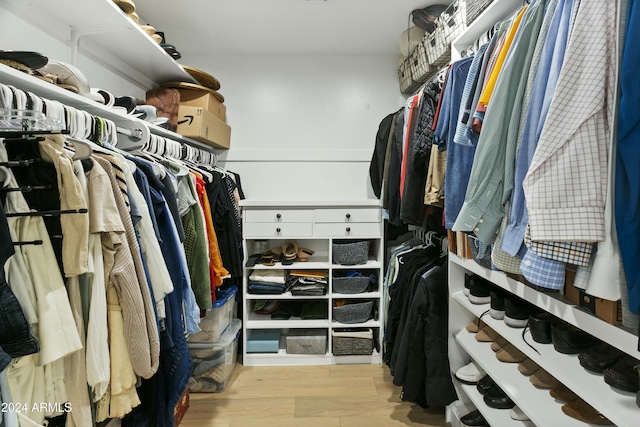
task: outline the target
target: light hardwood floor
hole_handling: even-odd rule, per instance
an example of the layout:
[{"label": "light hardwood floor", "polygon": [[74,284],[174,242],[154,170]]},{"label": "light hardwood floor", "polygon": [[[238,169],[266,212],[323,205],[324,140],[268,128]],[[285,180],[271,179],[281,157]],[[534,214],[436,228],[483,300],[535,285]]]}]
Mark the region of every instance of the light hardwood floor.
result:
[{"label": "light hardwood floor", "polygon": [[443,427],[449,425],[444,421],[443,409],[423,409],[417,405],[400,401],[401,388],[393,385],[388,368],[383,365],[347,365],[268,367],[244,367],[238,363],[224,391],[220,393],[194,393],[190,395],[190,407],[179,427],[367,427],[402,426],[420,426]]}]

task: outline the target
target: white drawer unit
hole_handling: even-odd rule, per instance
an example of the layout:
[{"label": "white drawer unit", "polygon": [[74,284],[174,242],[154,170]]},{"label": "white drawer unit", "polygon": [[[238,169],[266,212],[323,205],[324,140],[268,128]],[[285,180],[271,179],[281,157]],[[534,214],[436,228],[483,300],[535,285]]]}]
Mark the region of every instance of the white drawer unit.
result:
[{"label": "white drawer unit", "polygon": [[344,224],[324,223],[316,223],[314,226],[314,232],[317,234],[332,237],[360,237],[377,236],[379,232],[380,227],[378,223],[348,223]]},{"label": "white drawer unit", "polygon": [[[243,286],[243,364],[247,366],[335,364],[342,363],[382,363],[382,355],[375,348],[371,354],[333,355],[332,332],[351,328],[371,330],[375,337],[382,337],[385,312],[382,285],[384,244],[381,211],[378,200],[355,202],[318,203],[314,202],[296,204],[291,202],[275,203],[246,200],[241,202],[243,209],[243,226],[245,255],[247,259],[253,255],[257,246],[278,250],[294,241],[298,246],[313,251],[307,262],[295,261],[291,264],[264,262],[245,268]],[[249,279],[253,270],[285,270],[286,275],[308,271],[325,277],[327,282],[326,295],[295,295],[288,291],[278,294],[248,293],[257,284]],[[326,317],[311,320],[294,316],[288,319],[273,318],[268,314],[254,312],[257,303],[266,300],[273,305],[276,301],[285,302],[284,306],[295,304],[313,304],[314,310],[326,313]],[[368,259],[363,265],[341,265],[332,263],[332,247],[335,242],[351,242],[367,241],[369,245]],[[301,329],[306,329],[327,338],[326,351],[303,354],[286,350],[287,337],[305,335]],[[368,320],[355,324],[339,323],[335,317],[333,308],[346,302],[352,304],[373,301],[373,307]],[[378,280],[372,280],[361,292],[342,294],[333,292],[333,279],[342,280],[355,269],[362,277],[375,276]],[[278,352],[271,350],[263,352],[245,349],[261,348],[255,340],[256,333],[265,330],[280,338]],[[276,340],[270,344],[276,345]]]},{"label": "white drawer unit", "polygon": [[315,223],[358,223],[360,222],[381,223],[381,210],[378,208],[342,208],[338,209],[315,209]]},{"label": "white drawer unit", "polygon": [[313,234],[313,225],[311,222],[307,223],[255,223],[245,222],[244,227],[244,232],[245,236],[256,237],[271,237],[275,238],[282,237],[311,237]]},{"label": "white drawer unit", "polygon": [[250,223],[286,223],[313,222],[314,218],[314,211],[309,209],[288,209],[245,209],[245,222]]}]

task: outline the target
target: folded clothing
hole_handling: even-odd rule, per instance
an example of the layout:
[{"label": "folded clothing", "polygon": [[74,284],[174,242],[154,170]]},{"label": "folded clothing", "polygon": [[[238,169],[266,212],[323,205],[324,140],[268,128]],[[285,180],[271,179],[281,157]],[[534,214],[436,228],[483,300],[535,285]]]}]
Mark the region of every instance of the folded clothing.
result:
[{"label": "folded clothing", "polygon": [[282,294],[285,290],[285,284],[266,282],[254,282],[250,281],[248,284],[248,292],[252,294]]},{"label": "folded clothing", "polygon": [[269,282],[274,283],[285,284],[286,280],[286,274],[284,270],[276,269],[270,270],[254,270],[249,277],[249,280],[253,282]]}]

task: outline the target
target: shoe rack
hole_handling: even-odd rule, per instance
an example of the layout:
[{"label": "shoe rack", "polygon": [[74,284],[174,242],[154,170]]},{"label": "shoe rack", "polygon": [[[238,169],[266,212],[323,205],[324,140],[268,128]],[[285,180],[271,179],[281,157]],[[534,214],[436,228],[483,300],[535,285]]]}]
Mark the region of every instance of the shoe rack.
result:
[{"label": "shoe rack", "polygon": [[[562,403],[549,396],[549,390],[536,388],[517,368],[518,363],[506,363],[498,361],[488,342],[477,342],[474,335],[465,329],[465,325],[489,309],[489,304],[472,304],[463,291],[465,273],[472,273],[486,279],[504,290],[525,300],[632,356],[640,360],[640,353],[637,349],[638,337],[623,328],[612,325],[578,308],[560,296],[541,292],[508,277],[505,273],[486,269],[470,259],[464,259],[449,253],[449,286],[450,292],[449,315],[450,334],[449,351],[452,372],[467,364],[471,359],[475,360],[531,420],[527,422],[511,420],[507,411],[489,408],[474,386],[460,384],[454,379],[460,400],[473,403],[481,412],[491,426],[584,426],[584,423],[564,414],[561,409]],[[556,351],[552,344],[541,344],[535,342],[528,331],[522,336],[523,329],[509,327],[501,320],[496,320],[487,314],[481,318],[484,322],[542,368],[619,427],[637,427],[640,411],[635,402],[636,394],[620,391],[609,386],[603,379],[603,375],[589,372],[580,365],[577,354],[563,354]]]},{"label": "shoe rack", "polygon": [[[290,265],[283,265],[280,261],[270,266],[259,263],[244,268],[242,300],[243,308],[243,365],[250,366],[308,365],[353,363],[381,363],[381,353],[375,346],[375,342],[382,338],[385,312],[382,288],[383,260],[383,230],[379,200],[369,200],[349,202],[267,202],[242,200],[245,261],[253,254],[260,252],[264,240],[268,248],[278,248],[288,241],[295,241],[299,247],[311,249],[313,253],[305,263],[297,261]],[[319,270],[325,272],[328,282],[327,294],[319,296],[295,296],[289,293],[269,295],[248,293],[248,278],[254,270],[281,270]],[[252,306],[254,300],[283,301],[322,301],[327,307],[327,319],[308,320],[292,317],[286,320],[274,320],[270,315],[253,313]],[[332,352],[332,332],[352,328],[371,329],[374,335],[374,349],[372,355],[357,355],[335,356]],[[326,335],[326,352],[322,354],[288,354],[286,348],[286,337],[292,330],[307,329]],[[339,294],[333,292],[332,276],[353,270],[374,274],[378,278],[375,288],[358,294]],[[335,300],[358,302],[373,301],[373,311],[368,321],[355,324],[344,324],[335,320],[331,311]],[[333,263],[332,245],[336,242],[358,242],[369,241],[369,255],[365,264],[353,265],[339,265]],[[277,330],[281,333],[277,352],[247,353],[247,338],[252,331],[262,329]]]}]

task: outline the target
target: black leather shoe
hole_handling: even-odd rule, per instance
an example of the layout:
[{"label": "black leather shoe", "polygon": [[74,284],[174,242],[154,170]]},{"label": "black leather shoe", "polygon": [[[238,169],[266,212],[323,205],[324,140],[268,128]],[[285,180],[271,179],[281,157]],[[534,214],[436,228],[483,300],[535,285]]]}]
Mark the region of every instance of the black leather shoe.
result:
[{"label": "black leather shoe", "polygon": [[529,318],[529,330],[534,341],[539,343],[546,344],[552,343],[551,326],[553,322],[557,320],[557,318],[548,312],[532,313]]},{"label": "black leather shoe", "polygon": [[490,291],[492,288],[492,284],[488,283],[478,276],[475,276],[471,278],[469,285],[469,301],[474,304],[486,304],[490,303]]},{"label": "black leather shoe", "polygon": [[460,422],[461,422],[463,426],[474,427],[483,427],[488,425],[482,414],[481,414],[479,410],[475,410],[460,418]]},{"label": "black leather shoe", "polygon": [[637,393],[639,390],[639,379],[638,374],[635,368],[640,362],[630,356],[625,355],[612,366],[604,370],[604,379],[606,383],[615,388],[625,391]]},{"label": "black leather shoe", "polygon": [[536,311],[532,305],[526,301],[512,295],[505,298],[505,308],[504,323],[509,326],[515,328],[524,328],[529,320],[530,315]]},{"label": "black leather shoe", "polygon": [[565,322],[554,322],[551,327],[552,342],[555,349],[557,351],[564,354],[576,354],[586,350],[598,343],[598,340],[589,334],[574,326]]},{"label": "black leather shoe", "polygon": [[614,365],[618,360],[624,356],[624,353],[608,344],[603,342],[578,354],[579,363],[586,369],[598,373],[603,373],[604,370]]},{"label": "black leather shoe", "polygon": [[486,375],[481,379],[480,379],[476,386],[478,391],[481,395],[483,395],[487,393],[487,391],[496,386],[496,384],[492,378],[488,375]]},{"label": "black leather shoe", "polygon": [[490,290],[490,308],[489,313],[491,317],[498,320],[503,320],[505,313],[505,302],[506,292],[501,289],[496,287],[496,288]]},{"label": "black leather shoe", "polygon": [[483,398],[488,407],[499,409],[509,409],[514,408],[515,404],[506,394],[501,388],[496,385],[489,390],[484,396]]}]

